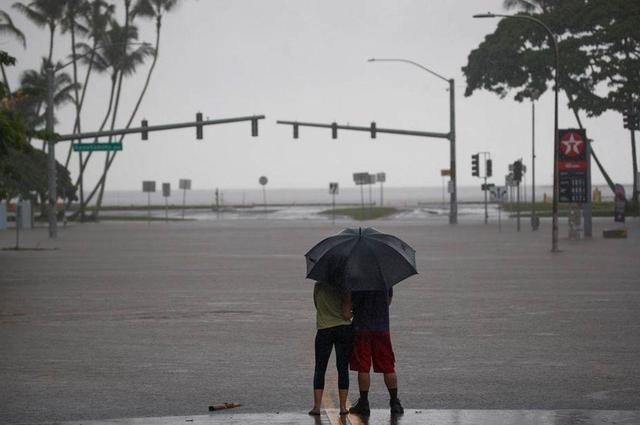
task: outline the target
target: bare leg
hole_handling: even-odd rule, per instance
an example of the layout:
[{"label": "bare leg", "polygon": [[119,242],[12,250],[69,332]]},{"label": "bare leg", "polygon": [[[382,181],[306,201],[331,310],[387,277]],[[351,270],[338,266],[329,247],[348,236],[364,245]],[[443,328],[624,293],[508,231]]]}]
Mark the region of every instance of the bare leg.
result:
[{"label": "bare leg", "polygon": [[347,412],[347,408],[346,406],[348,394],[348,389],[339,389],[339,396],[340,412]]},{"label": "bare leg", "polygon": [[323,389],[314,389],[314,404],[313,409],[308,413],[313,415],[317,414],[320,415],[320,411],[323,393]]},{"label": "bare leg", "polygon": [[[370,385],[370,374],[368,373],[358,372],[358,380],[359,390],[362,391],[369,391]],[[386,382],[386,374],[385,376],[385,384]]]},{"label": "bare leg", "polygon": [[397,375],[394,371],[394,373],[385,373],[384,376],[384,382],[388,389],[397,389],[398,385],[397,379]]}]

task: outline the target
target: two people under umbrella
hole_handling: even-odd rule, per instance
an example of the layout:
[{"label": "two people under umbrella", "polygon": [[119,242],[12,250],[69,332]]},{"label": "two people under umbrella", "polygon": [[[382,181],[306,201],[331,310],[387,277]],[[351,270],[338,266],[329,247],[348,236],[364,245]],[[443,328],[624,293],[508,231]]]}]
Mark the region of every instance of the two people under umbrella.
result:
[{"label": "two people under umbrella", "polygon": [[[417,272],[415,264],[415,250],[398,238],[368,228],[366,229],[347,229],[339,234],[321,241],[306,254],[307,264],[307,277],[317,281],[314,290],[314,303],[316,307],[317,329],[315,344],[314,405],[309,414],[319,416],[324,384],[324,378],[331,351],[335,347],[338,378],[340,414],[354,413],[366,416],[370,414],[368,395],[370,384],[370,371],[372,364],[375,373],[383,373],[385,382],[390,395],[390,409],[392,414],[402,414],[404,410],[398,397],[398,384],[395,369],[395,360],[389,330],[389,308],[393,295],[392,286]],[[347,411],[347,400],[349,384],[349,362],[352,370],[357,371],[360,397],[356,404]]]}]

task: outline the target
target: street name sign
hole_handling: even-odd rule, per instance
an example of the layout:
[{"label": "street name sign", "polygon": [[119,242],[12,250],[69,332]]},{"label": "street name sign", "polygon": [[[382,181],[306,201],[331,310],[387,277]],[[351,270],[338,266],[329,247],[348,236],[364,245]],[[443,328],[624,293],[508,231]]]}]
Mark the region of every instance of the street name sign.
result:
[{"label": "street name sign", "polygon": [[82,152],[105,151],[122,151],[122,143],[78,143],[73,145],[73,152]]}]

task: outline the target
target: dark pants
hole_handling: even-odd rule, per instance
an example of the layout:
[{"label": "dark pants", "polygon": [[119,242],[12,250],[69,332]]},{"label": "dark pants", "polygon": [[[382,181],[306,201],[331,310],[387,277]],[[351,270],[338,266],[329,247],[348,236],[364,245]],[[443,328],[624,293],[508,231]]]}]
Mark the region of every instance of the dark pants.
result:
[{"label": "dark pants", "polygon": [[318,330],[315,339],[315,361],[314,384],[314,389],[323,389],[325,382],[325,374],[326,370],[333,346],[335,346],[336,356],[336,365],[338,373],[338,389],[349,389],[349,363],[352,347],[352,333],[350,324]]}]

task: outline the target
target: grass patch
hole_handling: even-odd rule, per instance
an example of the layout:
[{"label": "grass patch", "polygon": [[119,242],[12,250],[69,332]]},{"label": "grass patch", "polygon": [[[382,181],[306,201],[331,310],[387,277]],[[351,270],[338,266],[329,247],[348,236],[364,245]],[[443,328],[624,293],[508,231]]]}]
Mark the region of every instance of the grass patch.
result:
[{"label": "grass patch", "polygon": [[391,207],[374,207],[370,209],[366,207],[363,209],[359,207],[357,208],[338,208],[334,210],[329,209],[321,212],[319,214],[331,216],[334,212],[336,216],[346,216],[356,220],[373,220],[383,218],[399,212],[401,210]]},{"label": "grass patch", "polygon": [[[592,204],[592,217],[613,217],[614,213],[614,202],[602,202]],[[502,210],[511,214],[516,214],[519,209],[522,217],[527,217],[531,215],[531,203],[520,203],[519,208],[516,203],[505,203]],[[552,203],[542,203],[538,202],[535,207],[536,213],[539,217],[552,217]],[[567,216],[571,209],[578,210],[579,206],[575,204],[558,203],[558,209],[559,215],[564,217]],[[630,202],[628,202],[626,214],[630,216],[634,215],[630,207]]]}]

